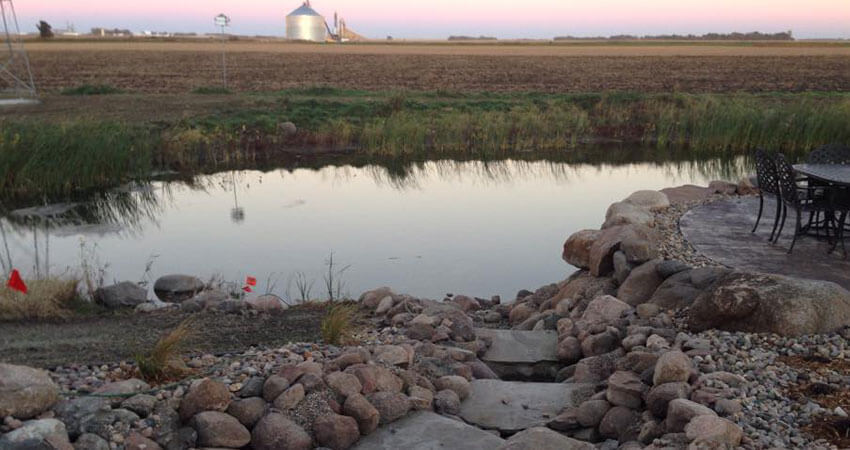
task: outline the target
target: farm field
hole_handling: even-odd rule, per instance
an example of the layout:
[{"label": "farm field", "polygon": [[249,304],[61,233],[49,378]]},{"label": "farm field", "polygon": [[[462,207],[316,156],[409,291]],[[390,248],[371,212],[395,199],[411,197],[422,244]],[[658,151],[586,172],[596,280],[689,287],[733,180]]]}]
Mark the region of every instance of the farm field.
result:
[{"label": "farm field", "polygon": [[[475,91],[595,92],[618,91],[707,93],[748,92],[850,91],[850,46],[844,44],[682,45],[652,43],[645,45],[554,44],[550,45],[426,44],[307,45],[276,42],[235,41],[227,44],[231,88],[238,91],[270,91],[299,87],[322,86],[364,90]],[[208,42],[79,42],[28,43],[36,84],[43,93],[79,85],[100,83],[139,93],[186,93],[198,87],[220,83],[220,43]]]}]

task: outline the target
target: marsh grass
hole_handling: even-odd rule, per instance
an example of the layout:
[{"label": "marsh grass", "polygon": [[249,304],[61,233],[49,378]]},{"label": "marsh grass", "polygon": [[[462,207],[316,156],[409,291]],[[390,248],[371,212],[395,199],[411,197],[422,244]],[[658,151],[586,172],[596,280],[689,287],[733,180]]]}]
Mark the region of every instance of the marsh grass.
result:
[{"label": "marsh grass", "polygon": [[144,380],[152,382],[160,382],[182,378],[191,372],[182,360],[181,353],[185,348],[187,342],[194,334],[192,319],[187,319],[166,335],[160,338],[148,352],[137,354],[134,358],[139,374]]},{"label": "marsh grass", "polygon": [[79,96],[102,95],[119,94],[124,92],[123,90],[113,86],[105,84],[85,84],[78,86],[64,89],[61,91],[61,95],[70,96]]},{"label": "marsh grass", "polygon": [[77,291],[78,279],[67,279],[52,278],[40,280],[27,280],[28,294],[19,293],[4,286],[0,287],[0,321],[64,319],[74,314],[80,299]]},{"label": "marsh grass", "polygon": [[[850,143],[850,96],[836,93],[771,94],[649,94],[629,92],[574,94],[518,93],[388,92],[351,91],[326,87],[282,91],[265,95],[261,105],[223,110],[217,113],[166,124],[134,124],[80,120],[63,123],[24,120],[0,124],[0,197],[32,197],[66,195],[81,191],[111,187],[133,179],[145,179],[154,170],[175,171],[188,176],[201,172],[263,166],[298,149],[347,150],[366,157],[412,158],[505,158],[520,155],[576,152],[586,143],[615,142],[669,149],[686,149],[692,156],[723,157],[743,154],[757,146],[799,155],[827,142]],[[288,121],[295,123],[299,132],[288,136],[278,124]]]}]

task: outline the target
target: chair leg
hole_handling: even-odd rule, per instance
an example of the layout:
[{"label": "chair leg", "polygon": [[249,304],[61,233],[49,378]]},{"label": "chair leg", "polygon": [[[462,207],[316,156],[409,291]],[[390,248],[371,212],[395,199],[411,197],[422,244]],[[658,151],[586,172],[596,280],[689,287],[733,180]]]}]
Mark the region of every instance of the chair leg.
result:
[{"label": "chair leg", "polygon": [[781,209],[782,209],[780,225],[775,238],[773,241],[774,244],[777,243],[784,229],[785,222],[787,217],[787,207],[783,205]]},{"label": "chair leg", "polygon": [[802,216],[801,212],[798,208],[796,211],[796,226],[794,234],[791,245],[788,251],[788,255],[792,253],[797,240],[799,236],[803,233],[802,220]]},{"label": "chair leg", "polygon": [[770,236],[769,241],[773,241],[776,234],[780,219],[781,213],[783,206],[781,201],[778,197],[776,200],[777,204],[777,208],[776,210],[773,228]]},{"label": "chair leg", "polygon": [[757,219],[754,227],[751,233],[755,233],[760,223],[764,207],[764,199],[763,194],[760,193],[759,198],[759,209]]}]

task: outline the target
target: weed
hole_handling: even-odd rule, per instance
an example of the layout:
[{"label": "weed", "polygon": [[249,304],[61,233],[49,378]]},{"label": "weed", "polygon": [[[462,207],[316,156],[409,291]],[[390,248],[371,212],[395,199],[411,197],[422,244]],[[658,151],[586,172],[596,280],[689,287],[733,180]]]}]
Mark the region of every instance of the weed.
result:
[{"label": "weed", "polygon": [[328,307],[328,311],[321,323],[321,333],[325,343],[331,345],[347,345],[352,343],[353,335],[355,330],[358,312],[356,304],[351,304],[333,303]]},{"label": "weed", "polygon": [[184,348],[188,339],[193,336],[192,323],[187,319],[166,335],[159,339],[150,351],[145,354],[137,354],[134,358],[140,376],[146,381],[159,382],[180,378],[188,374],[190,370],[183,361],[180,353]]},{"label": "weed", "polygon": [[[309,280],[304,272],[298,271],[288,279],[286,293],[287,298],[291,303],[294,299],[294,303],[303,303],[311,300],[311,293],[315,280]],[[297,293],[297,298],[291,298],[291,287],[294,282]]]},{"label": "weed", "polygon": [[61,91],[61,95],[70,96],[79,96],[102,95],[119,94],[124,92],[123,90],[107,84],[98,84],[94,85],[90,84],[84,84],[79,86],[71,88],[66,88]]},{"label": "weed", "polygon": [[328,295],[328,301],[333,302],[342,297],[342,293],[345,283],[342,277],[344,273],[352,266],[348,265],[340,268],[336,268],[334,260],[334,253],[331,253],[325,263],[327,267],[327,271],[323,278]]}]

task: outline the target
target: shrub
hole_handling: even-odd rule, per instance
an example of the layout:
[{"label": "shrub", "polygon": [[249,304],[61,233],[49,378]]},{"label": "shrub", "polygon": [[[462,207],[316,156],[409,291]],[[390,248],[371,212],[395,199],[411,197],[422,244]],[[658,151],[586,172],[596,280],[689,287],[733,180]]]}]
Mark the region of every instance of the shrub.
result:
[{"label": "shrub", "polygon": [[356,326],[357,312],[357,306],[352,304],[331,304],[326,315],[321,322],[321,332],[324,342],[330,345],[341,345],[351,343]]},{"label": "shrub", "polygon": [[184,348],[187,340],[194,334],[190,320],[186,320],[168,334],[159,339],[148,354],[138,354],[134,357],[139,375],[146,381],[157,382],[180,378],[188,374],[190,370],[183,362],[180,353]]}]

